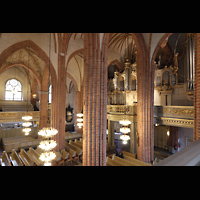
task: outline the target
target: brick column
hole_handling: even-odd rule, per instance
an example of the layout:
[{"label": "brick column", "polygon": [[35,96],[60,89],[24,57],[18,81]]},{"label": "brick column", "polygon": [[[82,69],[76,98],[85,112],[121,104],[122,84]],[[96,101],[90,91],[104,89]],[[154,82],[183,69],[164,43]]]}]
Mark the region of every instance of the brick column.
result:
[{"label": "brick column", "polygon": [[103,53],[101,53],[100,46],[100,42],[99,33],[89,33],[84,35],[85,54],[84,57],[85,61],[84,70],[84,82],[83,105],[83,112],[84,116],[83,129],[83,166],[99,166],[106,165],[106,128],[107,112],[106,108],[107,104],[107,68],[105,64],[105,58]]},{"label": "brick column", "polygon": [[48,91],[39,91],[40,95],[40,121],[39,128],[42,129],[43,127],[47,127],[47,107],[48,95]]},{"label": "brick column", "polygon": [[137,151],[137,158],[142,161],[149,163],[153,162],[154,142],[154,87],[154,66],[150,66],[150,62],[146,47],[144,40],[142,36],[138,34],[135,34],[135,39],[137,50],[137,100],[138,98],[137,107],[137,136],[138,140]]},{"label": "brick column", "polygon": [[54,120],[55,120],[54,124],[55,128],[58,130],[58,134],[54,137],[55,141],[56,139],[57,145],[55,148],[56,151],[60,151],[65,148],[65,125],[66,107],[66,82],[65,63],[65,56],[64,56],[61,54],[59,54],[58,57],[58,80],[56,86],[56,87],[54,90],[53,95],[56,95],[54,103]]},{"label": "brick column", "polygon": [[194,135],[193,133],[194,140],[198,140],[200,136],[200,33],[196,33],[195,36],[195,67],[194,84]]}]

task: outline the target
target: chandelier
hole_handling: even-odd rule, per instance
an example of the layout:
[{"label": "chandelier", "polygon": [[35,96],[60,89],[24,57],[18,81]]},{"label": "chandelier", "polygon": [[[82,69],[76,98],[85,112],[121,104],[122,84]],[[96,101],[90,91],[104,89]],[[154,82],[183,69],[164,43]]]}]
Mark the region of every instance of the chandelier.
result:
[{"label": "chandelier", "polygon": [[[44,138],[44,140],[40,142],[39,147],[40,148],[43,150],[43,154],[42,152],[39,158],[43,163],[44,161],[44,166],[51,166],[51,162],[55,159],[56,155],[53,151],[53,148],[55,148],[57,144],[52,138],[58,133],[58,130],[52,127],[50,127],[50,122],[47,118],[47,121],[48,127],[45,127],[41,129],[38,133],[38,135]],[[50,84],[50,56],[51,48],[50,50],[51,40],[51,34],[50,32],[49,43],[49,86]],[[50,112],[50,108],[48,105],[48,113]],[[48,93],[49,95],[49,90]]]},{"label": "chandelier", "polygon": [[121,134],[120,139],[124,141],[121,143],[126,144],[127,144],[127,141],[130,140],[130,136],[128,135],[122,135]]},{"label": "chandelier", "polygon": [[[33,117],[29,115],[28,114],[28,95],[29,97],[28,92],[29,91],[28,88],[29,82],[28,80],[27,82],[27,115],[22,116],[22,120],[23,120],[27,121],[23,123],[22,126],[27,127],[22,130],[25,134],[26,136],[29,135],[29,134],[31,130],[32,122],[29,121],[33,119]],[[28,71],[27,73],[28,79],[29,80],[29,58],[30,60],[29,55],[29,51],[28,54]],[[27,48],[30,49],[30,47]]]},{"label": "chandelier", "polygon": [[45,138],[50,138],[57,134],[58,132],[58,130],[52,127],[45,127],[41,129],[38,133],[38,135],[39,135]]},{"label": "chandelier", "polygon": [[120,137],[121,140],[123,140],[123,144],[127,144],[127,141],[130,140],[130,136],[128,135],[127,134],[131,131],[129,127],[128,127],[131,123],[132,122],[127,119],[126,118],[126,113],[127,107],[125,110],[125,115],[124,119],[123,119],[118,122],[123,126],[120,128],[120,131],[122,134]]},{"label": "chandelier", "polygon": [[57,144],[56,141],[52,140],[43,140],[45,141],[41,141],[39,147],[44,150],[47,151],[49,151],[56,147]]},{"label": "chandelier", "polygon": [[50,151],[51,152],[46,152],[42,153],[40,157],[39,158],[43,163],[44,161],[44,166],[51,166],[51,162],[54,158],[55,159],[56,156],[55,153]]},{"label": "chandelier", "polygon": [[26,121],[28,121],[32,119],[32,116],[28,115],[24,116],[22,116],[22,119]]},{"label": "chandelier", "polygon": [[79,129],[83,127],[83,114],[82,113],[78,113],[77,115],[78,119],[77,117],[77,123],[78,121],[77,125]]},{"label": "chandelier", "polygon": [[120,119],[119,123],[124,126],[127,126],[131,124],[131,122],[129,120],[125,119],[121,120]]},{"label": "chandelier", "polygon": [[52,140],[51,138],[58,133],[57,129],[50,127],[46,127],[42,129],[38,132],[38,135],[42,136],[44,139],[44,140],[40,142],[39,147],[40,148],[44,151],[40,156],[39,158],[43,163],[44,161],[44,166],[51,166],[51,163],[54,158],[55,160],[56,154],[52,151],[56,146],[57,145],[56,141]]}]

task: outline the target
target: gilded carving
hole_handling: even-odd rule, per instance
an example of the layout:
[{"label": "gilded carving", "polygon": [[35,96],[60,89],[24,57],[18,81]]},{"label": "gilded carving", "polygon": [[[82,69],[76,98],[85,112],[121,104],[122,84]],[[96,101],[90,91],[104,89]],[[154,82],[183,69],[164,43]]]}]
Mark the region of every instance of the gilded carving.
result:
[{"label": "gilded carving", "polygon": [[173,110],[173,114],[178,115],[188,115],[193,116],[194,114],[194,109],[190,109],[178,108],[174,108]]},{"label": "gilded carving", "polygon": [[167,108],[163,108],[163,114],[166,114],[167,112]]}]

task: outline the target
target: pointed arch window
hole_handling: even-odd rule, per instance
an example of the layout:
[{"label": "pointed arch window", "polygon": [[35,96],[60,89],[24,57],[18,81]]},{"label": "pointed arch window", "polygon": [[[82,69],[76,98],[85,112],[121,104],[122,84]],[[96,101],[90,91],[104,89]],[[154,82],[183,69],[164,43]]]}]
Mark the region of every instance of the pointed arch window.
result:
[{"label": "pointed arch window", "polygon": [[22,95],[22,84],[20,83],[21,82],[15,79],[11,79],[9,80],[5,83],[5,95],[4,99],[6,100],[10,100],[19,101],[23,100]]}]

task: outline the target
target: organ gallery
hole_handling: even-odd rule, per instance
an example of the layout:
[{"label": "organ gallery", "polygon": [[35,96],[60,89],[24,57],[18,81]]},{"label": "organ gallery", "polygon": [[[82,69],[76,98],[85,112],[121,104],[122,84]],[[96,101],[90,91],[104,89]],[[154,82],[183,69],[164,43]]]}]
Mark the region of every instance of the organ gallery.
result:
[{"label": "organ gallery", "polygon": [[200,33],[0,33],[0,146],[0,166],[150,166],[184,166],[189,165],[194,166],[199,165],[200,143],[199,137],[200,113],[198,108],[200,103],[198,98],[200,91],[199,75],[200,71],[200,61],[199,57],[200,49]]}]

